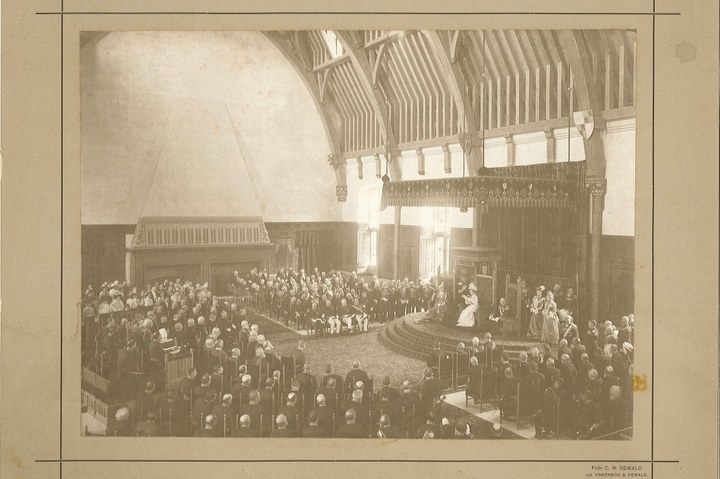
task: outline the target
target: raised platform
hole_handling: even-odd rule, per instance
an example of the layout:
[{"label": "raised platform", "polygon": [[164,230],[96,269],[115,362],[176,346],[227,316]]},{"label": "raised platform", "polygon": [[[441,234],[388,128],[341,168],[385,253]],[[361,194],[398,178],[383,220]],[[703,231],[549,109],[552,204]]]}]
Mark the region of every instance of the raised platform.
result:
[{"label": "raised platform", "polygon": [[[458,328],[448,325],[434,322],[424,323],[417,323],[416,320],[421,319],[426,313],[413,313],[391,321],[380,331],[379,340],[388,348],[400,354],[419,359],[427,359],[433,349],[433,346],[439,343],[441,350],[451,352],[456,351],[458,342],[463,342],[467,347],[471,344],[472,338],[476,336],[482,339],[483,333],[475,330]],[[542,348],[542,343],[537,341],[509,340],[494,337],[495,344],[503,345],[505,351],[509,354],[511,360],[516,359],[521,351],[529,352],[533,347]]]}]

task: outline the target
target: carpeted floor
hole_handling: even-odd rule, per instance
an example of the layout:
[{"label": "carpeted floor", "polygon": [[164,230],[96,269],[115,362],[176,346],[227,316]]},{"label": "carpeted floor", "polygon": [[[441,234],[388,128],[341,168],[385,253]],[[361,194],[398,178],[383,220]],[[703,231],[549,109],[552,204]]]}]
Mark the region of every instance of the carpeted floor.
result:
[{"label": "carpeted floor", "polygon": [[422,378],[425,364],[421,361],[403,356],[391,351],[381,344],[378,337],[378,332],[383,326],[376,324],[371,325],[373,330],[366,333],[343,334],[339,336],[322,338],[306,337],[261,315],[255,315],[252,320],[280,354],[286,355],[296,346],[299,339],[306,338],[306,357],[314,375],[324,375],[325,367],[329,362],[337,373],[345,376],[352,367],[353,360],[359,360],[362,367],[370,376],[374,377],[377,385],[381,384],[382,378],[386,375],[390,375],[392,387],[399,387],[406,378],[414,385]]},{"label": "carpeted floor", "polygon": [[[390,375],[392,386],[399,387],[404,379],[409,379],[413,385],[420,380],[425,366],[423,362],[402,356],[384,347],[379,341],[377,330],[366,333],[358,333],[332,338],[309,339],[305,350],[307,359],[311,366],[314,374],[323,374],[326,364],[332,364],[336,372],[344,376],[352,367],[353,360],[358,360],[365,371],[374,378],[377,385],[385,375]],[[291,350],[294,344],[285,344],[281,346],[283,352]]]},{"label": "carpeted floor", "polygon": [[[351,369],[354,360],[360,361],[361,366],[367,373],[375,378],[376,388],[380,386],[383,376],[390,375],[392,387],[399,388],[404,380],[408,379],[414,387],[421,379],[426,364],[422,361],[406,357],[387,349],[379,340],[378,333],[385,326],[378,324],[372,324],[370,333],[343,334],[339,336],[321,338],[307,337],[270,319],[260,315],[254,315],[252,322],[258,324],[259,330],[269,339],[280,354],[287,355],[297,345],[297,341],[302,338],[306,339],[306,357],[314,375],[322,377],[327,363],[332,364],[335,372],[344,376]],[[489,438],[492,425],[482,419],[445,402],[442,406],[442,415],[453,421],[458,417],[462,417],[471,424],[475,436],[479,438]],[[503,438],[520,438],[508,431],[503,431]]]}]

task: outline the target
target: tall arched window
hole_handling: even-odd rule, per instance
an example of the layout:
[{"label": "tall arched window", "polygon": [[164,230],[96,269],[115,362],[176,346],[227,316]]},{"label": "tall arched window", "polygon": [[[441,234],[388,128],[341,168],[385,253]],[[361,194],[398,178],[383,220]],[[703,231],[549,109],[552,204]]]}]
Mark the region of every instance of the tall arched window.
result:
[{"label": "tall arched window", "polygon": [[449,208],[429,208],[423,208],[422,217],[422,222],[420,244],[420,258],[419,265],[421,278],[427,279],[438,273],[448,273],[449,264],[450,238],[451,227],[450,222],[450,212]]},{"label": "tall arched window", "polygon": [[359,269],[364,270],[377,267],[377,242],[379,226],[380,189],[377,185],[363,187],[360,191],[358,210],[358,227],[357,250],[357,261]]}]

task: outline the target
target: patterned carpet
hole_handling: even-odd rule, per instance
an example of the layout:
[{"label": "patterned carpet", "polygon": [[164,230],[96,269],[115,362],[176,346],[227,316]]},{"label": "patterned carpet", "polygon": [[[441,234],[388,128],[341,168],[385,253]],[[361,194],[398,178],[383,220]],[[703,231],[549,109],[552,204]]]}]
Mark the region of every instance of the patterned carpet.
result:
[{"label": "patterned carpet", "polygon": [[[323,376],[326,363],[332,364],[335,372],[344,376],[351,369],[354,360],[358,360],[365,371],[376,379],[375,387],[379,387],[384,376],[389,374],[392,387],[399,388],[404,380],[408,379],[414,387],[421,379],[426,364],[422,361],[403,356],[388,349],[379,341],[378,333],[385,326],[378,324],[371,324],[371,331],[365,333],[343,334],[339,336],[322,338],[306,337],[264,316],[256,315],[252,322],[258,324],[259,330],[272,342],[279,354],[286,355],[297,345],[297,339],[306,338],[306,357],[314,375]],[[458,417],[462,417],[471,424],[474,433],[477,438],[489,438],[492,425],[480,418],[444,402],[442,409],[442,415],[452,420]],[[509,431],[503,431],[503,438],[520,438]]]},{"label": "patterned carpet", "polygon": [[255,315],[252,321],[258,325],[259,331],[271,341],[279,354],[286,355],[295,348],[299,339],[307,338],[306,356],[314,375],[324,375],[326,364],[331,363],[335,372],[344,376],[351,369],[354,360],[360,361],[361,367],[376,380],[376,386],[380,385],[383,377],[390,375],[392,387],[399,387],[406,378],[414,385],[421,380],[425,364],[421,361],[406,357],[391,351],[381,344],[378,338],[378,331],[383,327],[379,324],[372,324],[369,333],[356,333],[324,338],[306,337],[276,322],[261,315]]},{"label": "patterned carpet", "polygon": [[[402,356],[387,349],[379,342],[377,330],[366,333],[356,333],[333,338],[308,339],[305,352],[307,360],[311,365],[313,373],[317,375],[324,374],[325,365],[330,363],[338,374],[344,375],[351,369],[354,360],[358,360],[365,371],[375,378],[375,384],[379,385],[385,375],[390,375],[392,387],[399,387],[404,379],[409,379],[413,385],[420,380],[425,366],[423,362]],[[283,352],[291,350],[294,344],[283,344],[277,348]]]}]

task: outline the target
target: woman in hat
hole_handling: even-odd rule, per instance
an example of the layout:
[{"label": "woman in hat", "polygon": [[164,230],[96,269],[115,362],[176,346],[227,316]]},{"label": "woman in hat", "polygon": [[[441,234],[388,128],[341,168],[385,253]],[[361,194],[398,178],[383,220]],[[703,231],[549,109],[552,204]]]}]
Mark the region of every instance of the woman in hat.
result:
[{"label": "woman in hat", "polygon": [[474,315],[478,308],[478,304],[477,289],[475,283],[470,283],[468,290],[469,294],[465,295],[464,301],[467,306],[462,311],[456,324],[457,326],[464,327],[473,327],[475,324],[475,317]]},{"label": "woman in hat", "polygon": [[531,313],[531,317],[528,330],[528,336],[534,339],[540,339],[542,335],[543,321],[544,321],[543,314],[545,303],[545,299],[543,296],[544,286],[541,285],[536,288],[536,293],[532,300],[530,309]]}]

